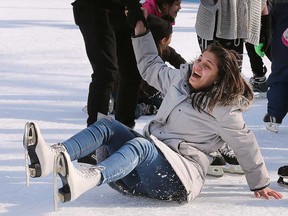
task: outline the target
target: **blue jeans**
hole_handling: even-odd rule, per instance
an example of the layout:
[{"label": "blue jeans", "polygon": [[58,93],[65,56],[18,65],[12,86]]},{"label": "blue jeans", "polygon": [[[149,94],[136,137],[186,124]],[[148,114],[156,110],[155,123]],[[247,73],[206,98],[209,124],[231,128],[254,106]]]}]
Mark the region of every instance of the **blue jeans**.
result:
[{"label": "blue jeans", "polygon": [[173,200],[182,201],[186,199],[186,192],[182,183],[173,169],[160,150],[148,139],[117,121],[111,118],[103,118],[78,133],[63,143],[67,150],[72,160],[83,157],[94,151],[102,145],[105,145],[110,156],[106,159],[97,165],[101,171],[102,175],[102,184],[114,182],[121,179],[125,186],[135,194],[148,196],[148,197],[167,200]]}]

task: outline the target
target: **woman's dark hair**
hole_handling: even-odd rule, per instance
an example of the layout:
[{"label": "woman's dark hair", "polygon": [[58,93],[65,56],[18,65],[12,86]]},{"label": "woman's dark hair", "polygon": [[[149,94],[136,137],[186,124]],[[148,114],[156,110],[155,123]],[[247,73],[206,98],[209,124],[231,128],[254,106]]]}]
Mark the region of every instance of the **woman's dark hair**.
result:
[{"label": "woman's dark hair", "polygon": [[232,50],[228,50],[218,44],[211,44],[202,52],[208,51],[214,54],[218,60],[218,78],[216,82],[211,86],[192,95],[192,104],[193,108],[197,108],[199,111],[204,108],[208,107],[209,112],[210,110],[211,112],[217,103],[221,106],[225,106],[235,104],[235,101],[239,100],[241,96],[245,97],[249,100],[253,100],[254,95],[252,90],[245,80],[242,76],[240,68],[240,64],[241,60],[239,56],[236,52]]}]

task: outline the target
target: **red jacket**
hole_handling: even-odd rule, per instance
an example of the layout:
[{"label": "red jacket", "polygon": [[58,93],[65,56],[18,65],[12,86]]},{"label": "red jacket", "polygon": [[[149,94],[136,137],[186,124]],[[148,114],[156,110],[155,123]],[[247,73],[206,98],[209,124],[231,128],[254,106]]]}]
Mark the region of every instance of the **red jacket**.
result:
[{"label": "red jacket", "polygon": [[159,17],[162,17],[162,13],[156,3],[156,0],[146,0],[142,5],[147,11],[148,15],[154,14],[155,15]]}]

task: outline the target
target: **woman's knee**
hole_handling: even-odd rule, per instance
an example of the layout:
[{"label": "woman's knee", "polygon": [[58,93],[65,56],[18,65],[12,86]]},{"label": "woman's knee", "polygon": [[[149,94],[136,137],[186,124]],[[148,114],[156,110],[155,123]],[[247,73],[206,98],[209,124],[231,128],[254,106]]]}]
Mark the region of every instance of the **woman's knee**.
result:
[{"label": "woman's knee", "polygon": [[137,137],[127,142],[128,145],[132,145],[142,156],[146,156],[152,153],[152,152],[156,152],[157,150],[155,146],[152,142],[147,139],[143,137]]}]

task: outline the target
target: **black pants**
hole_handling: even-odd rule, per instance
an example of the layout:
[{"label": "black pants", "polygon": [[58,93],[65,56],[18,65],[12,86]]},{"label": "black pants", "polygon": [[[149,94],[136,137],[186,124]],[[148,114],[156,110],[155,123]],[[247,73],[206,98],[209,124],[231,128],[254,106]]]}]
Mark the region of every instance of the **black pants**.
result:
[{"label": "black pants", "polygon": [[[264,69],[263,71],[264,63],[262,59],[255,51],[254,45],[246,42],[245,45],[246,50],[249,57],[250,65],[254,76],[257,77],[261,77],[265,75],[266,73],[266,71]],[[270,45],[269,47],[265,53],[269,60],[271,60],[270,57]]]},{"label": "black pants", "polygon": [[77,0],[72,3],[75,22],[79,27],[84,39],[87,55],[93,70],[91,84],[90,82],[87,106],[88,110],[87,126],[92,125],[97,119],[97,113],[100,112],[104,114],[108,114],[108,109],[110,96],[114,83],[118,78],[118,88],[116,101],[117,105],[115,116],[117,120],[130,127],[133,127],[135,123],[135,116],[134,115],[138,98],[138,94],[141,77],[138,71],[134,53],[131,40],[131,29],[126,22],[126,17],[124,11],[124,6],[118,3],[112,3],[107,0],[103,1],[87,0]]}]

